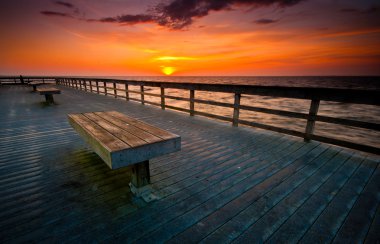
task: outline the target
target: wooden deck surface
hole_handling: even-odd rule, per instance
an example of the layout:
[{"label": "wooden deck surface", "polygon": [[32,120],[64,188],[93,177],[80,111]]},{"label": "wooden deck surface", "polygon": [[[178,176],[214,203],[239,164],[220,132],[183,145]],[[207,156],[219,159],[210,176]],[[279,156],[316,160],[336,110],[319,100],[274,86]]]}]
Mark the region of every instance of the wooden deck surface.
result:
[{"label": "wooden deck surface", "polygon": [[[171,111],[163,111],[158,108],[61,87],[63,93],[56,98],[56,106],[47,106],[41,102],[39,96],[31,92],[28,86],[0,86],[0,243],[39,242],[125,242],[218,243],[260,243],[264,242],[279,243],[283,242],[322,243],[334,242],[345,243],[376,243],[380,238],[380,169],[378,157],[315,142],[304,143],[302,139],[250,128],[233,127],[229,124]],[[98,111],[115,110],[182,136],[182,151],[151,159],[151,178],[153,187],[161,196],[160,200],[148,203],[133,197],[129,190],[130,172],[128,168],[112,170],[86,145],[68,123],[66,114]]]}]

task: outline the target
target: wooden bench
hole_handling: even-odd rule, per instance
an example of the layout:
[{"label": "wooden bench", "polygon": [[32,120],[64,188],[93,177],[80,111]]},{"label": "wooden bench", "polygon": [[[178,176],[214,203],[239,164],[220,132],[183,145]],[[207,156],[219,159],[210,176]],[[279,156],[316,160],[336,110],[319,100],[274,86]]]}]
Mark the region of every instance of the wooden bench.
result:
[{"label": "wooden bench", "polygon": [[29,82],[29,86],[30,84],[33,88],[33,91],[36,92],[37,86],[44,85],[44,83],[39,81],[31,81],[33,82]]},{"label": "wooden bench", "polygon": [[107,112],[97,112],[74,114],[69,114],[68,118],[71,125],[92,148],[104,161],[111,169],[116,169],[127,166],[132,167],[132,177],[131,182],[137,189],[150,184],[149,159],[162,155],[178,151],[181,149],[181,140],[180,136],[174,134],[127,116],[115,111],[109,111]]},{"label": "wooden bench", "polygon": [[49,103],[54,103],[53,93],[54,94],[59,94],[62,92],[58,89],[53,87],[41,87],[37,89],[37,92],[41,93],[39,94],[41,95],[45,95],[46,102]]}]

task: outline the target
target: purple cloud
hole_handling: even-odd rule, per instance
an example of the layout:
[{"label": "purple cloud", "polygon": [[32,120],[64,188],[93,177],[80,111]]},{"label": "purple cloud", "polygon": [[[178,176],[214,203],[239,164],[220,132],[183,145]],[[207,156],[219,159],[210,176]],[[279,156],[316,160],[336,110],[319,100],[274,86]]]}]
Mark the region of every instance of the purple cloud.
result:
[{"label": "purple cloud", "polygon": [[[121,24],[132,25],[142,23],[155,23],[161,26],[164,26],[170,29],[178,30],[183,29],[189,26],[193,23],[195,18],[200,18],[209,15],[211,11],[231,10],[233,7],[246,6],[253,8],[275,5],[281,8],[290,7],[305,0],[173,0],[169,2],[162,2],[149,9],[143,14],[138,14],[134,15],[128,14],[119,15],[115,17],[106,17],[99,19],[80,19],[91,22],[116,23]],[[47,11],[43,11],[42,14],[50,16],[73,17],[70,15],[57,12]],[[262,19],[255,22],[259,24],[268,24],[276,22],[278,20]],[[72,4],[60,1],[54,1],[56,3],[69,8],[76,8]]]},{"label": "purple cloud", "polygon": [[283,8],[284,7],[292,6],[304,0],[175,0],[167,4],[161,3],[152,9],[153,16],[155,16],[156,22],[160,25],[168,27],[172,29],[181,29],[188,26],[192,24],[194,18],[200,18],[208,15],[212,11],[230,10],[232,7],[244,5],[245,6],[249,6],[256,8],[265,6],[276,5]]}]

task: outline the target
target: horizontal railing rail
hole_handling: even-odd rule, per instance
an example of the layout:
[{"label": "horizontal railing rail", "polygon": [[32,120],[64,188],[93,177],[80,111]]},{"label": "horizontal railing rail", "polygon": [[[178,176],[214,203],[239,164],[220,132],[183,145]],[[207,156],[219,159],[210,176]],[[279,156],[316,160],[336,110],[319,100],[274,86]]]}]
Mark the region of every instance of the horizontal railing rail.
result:
[{"label": "horizontal railing rail", "polygon": [[7,84],[22,84],[29,83],[33,81],[39,81],[43,83],[54,82],[56,82],[57,77],[39,76],[0,76],[0,85]]},{"label": "horizontal railing rail", "polygon": [[[380,90],[365,90],[322,88],[292,87],[265,86],[243,85],[213,84],[145,81],[92,78],[70,77],[55,77],[58,84],[85,91],[122,98],[128,101],[136,101],[145,104],[149,104],[161,107],[163,109],[170,109],[188,113],[192,116],[198,115],[231,122],[233,126],[245,125],[301,137],[306,141],[314,140],[372,153],[380,154],[380,148],[369,145],[364,145],[357,143],[314,134],[315,122],[321,122],[347,126],[375,131],[380,131],[380,123],[368,122],[318,115],[319,106],[321,101],[373,105],[380,106]],[[308,113],[295,112],[240,104],[242,95],[253,95],[310,100],[310,107]],[[239,116],[241,110],[250,111],[305,120],[306,122],[305,131],[298,131],[246,120],[240,119]],[[234,94],[234,103],[221,102],[195,98],[196,91],[219,92]],[[231,117],[214,114],[195,110],[195,103],[229,108],[233,110]],[[165,89],[180,89],[189,91],[189,97],[174,96],[165,94]],[[166,104],[166,99],[170,99],[188,102],[188,108],[180,107]],[[160,102],[147,101],[144,96],[160,97]],[[150,92],[145,89],[147,87],[160,88],[160,94]],[[129,86],[138,86],[139,90],[131,90]],[[24,79],[37,79],[42,77],[24,77]],[[139,94],[140,98],[131,97],[130,94]],[[20,77],[13,77],[10,79],[20,79]]]}]

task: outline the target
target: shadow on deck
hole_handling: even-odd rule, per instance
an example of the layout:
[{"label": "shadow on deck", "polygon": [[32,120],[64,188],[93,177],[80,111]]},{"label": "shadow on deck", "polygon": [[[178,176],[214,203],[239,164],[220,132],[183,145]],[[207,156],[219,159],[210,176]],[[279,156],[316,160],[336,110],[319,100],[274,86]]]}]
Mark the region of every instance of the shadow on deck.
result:
[{"label": "shadow on deck", "polygon": [[[146,242],[250,242],[345,242],[379,242],[380,216],[380,174],[379,157],[357,153],[353,151],[315,142],[304,143],[302,139],[250,128],[235,128],[223,123],[198,117],[194,117],[171,111],[166,111],[153,107],[69,89],[62,87],[62,94],[55,96],[56,105],[46,107],[43,96],[31,93],[31,87],[19,86],[0,86],[0,242],[40,241],[87,242],[91,241]],[[129,169],[110,170],[96,154],[92,152],[70,126],[67,120],[67,113],[116,110],[182,136],[182,151],[151,160],[151,174],[153,186],[163,198],[148,204],[132,196],[128,186],[130,175]]]}]

